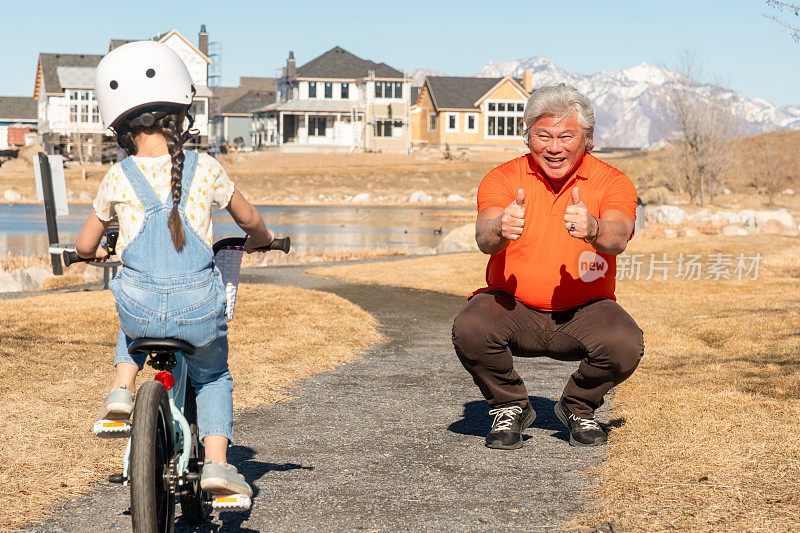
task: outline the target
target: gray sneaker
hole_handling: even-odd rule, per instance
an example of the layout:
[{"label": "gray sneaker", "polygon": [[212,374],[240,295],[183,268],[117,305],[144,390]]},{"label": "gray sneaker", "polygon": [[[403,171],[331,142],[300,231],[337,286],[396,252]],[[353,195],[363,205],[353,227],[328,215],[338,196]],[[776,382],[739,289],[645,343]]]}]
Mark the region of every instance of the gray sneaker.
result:
[{"label": "gray sneaker", "polygon": [[241,474],[239,474],[234,466],[229,464],[222,465],[213,463],[207,459],[202,472],[200,483],[203,490],[213,495],[223,495],[242,494],[248,497],[252,496],[252,489]]},{"label": "gray sneaker", "polygon": [[104,395],[104,402],[98,415],[98,420],[127,420],[130,416],[133,410],[134,396],[123,383],[119,388],[113,389],[108,393]]}]

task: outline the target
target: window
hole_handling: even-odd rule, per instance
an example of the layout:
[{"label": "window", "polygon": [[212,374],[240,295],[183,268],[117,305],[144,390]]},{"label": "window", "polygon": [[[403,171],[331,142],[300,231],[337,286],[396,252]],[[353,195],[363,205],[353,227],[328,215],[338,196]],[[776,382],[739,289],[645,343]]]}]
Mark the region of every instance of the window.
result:
[{"label": "window", "polygon": [[308,135],[311,136],[315,136],[324,137],[326,134],[326,117],[309,117],[308,121],[309,127],[308,125],[309,130]]},{"label": "window", "polygon": [[97,102],[95,98],[94,90],[66,89],[65,94],[69,107],[69,121],[76,123],[85,123],[100,122],[99,112],[97,108]]},{"label": "window", "polygon": [[384,120],[377,120],[376,123],[376,131],[375,135],[378,137],[389,137],[393,136],[393,127],[400,128],[399,131],[402,136],[402,124],[400,121]]},{"label": "window", "polygon": [[311,98],[316,98],[316,82],[308,82],[308,97]]},{"label": "window", "polygon": [[477,114],[471,113],[465,115],[465,132],[477,132]]},{"label": "window", "polygon": [[206,115],[206,99],[195,99],[192,103],[189,112],[195,119],[199,115]]},{"label": "window", "polygon": [[344,99],[348,99],[349,97],[349,83],[342,83],[341,86],[341,98]]},{"label": "window", "polygon": [[436,123],[437,116],[435,113],[431,113],[430,115],[429,113],[428,127],[428,131],[436,131],[437,127],[437,121]]},{"label": "window", "polygon": [[489,102],[487,106],[487,116],[486,135],[496,137],[513,137],[522,135],[523,121],[523,114],[524,104],[515,102],[501,102]]},{"label": "window", "polygon": [[446,113],[446,131],[451,132],[458,132],[458,113]]},{"label": "window", "polygon": [[385,82],[377,81],[375,84],[375,98],[395,98],[399,99],[402,98],[402,82]]},{"label": "window", "polygon": [[332,98],[332,83],[330,82],[325,82],[324,87],[324,98],[328,99]]}]

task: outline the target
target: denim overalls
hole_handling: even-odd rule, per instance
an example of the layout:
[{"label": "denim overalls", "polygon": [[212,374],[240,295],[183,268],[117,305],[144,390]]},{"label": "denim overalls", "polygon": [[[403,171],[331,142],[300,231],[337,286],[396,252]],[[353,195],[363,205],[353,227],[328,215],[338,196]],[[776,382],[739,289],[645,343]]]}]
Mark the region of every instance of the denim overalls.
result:
[{"label": "denim overalls", "polygon": [[143,367],[147,354],[128,355],[128,346],[134,339],[144,337],[176,337],[196,346],[196,354],[184,357],[197,397],[198,426],[200,439],[208,435],[222,435],[232,441],[232,383],[227,364],[228,351],[224,288],[219,272],[214,266],[212,249],[191,226],[184,212],[197,166],[198,153],[186,150],[182,178],[182,195],[178,208],[185,236],[185,245],[180,253],[175,250],[167,222],[173,202],[162,203],[137,166],[130,157],[122,160],[121,167],[144,208],[145,216],[141,229],[122,252],[123,269],[109,284],[115,298],[121,327],[119,334],[114,364],[125,362]]}]

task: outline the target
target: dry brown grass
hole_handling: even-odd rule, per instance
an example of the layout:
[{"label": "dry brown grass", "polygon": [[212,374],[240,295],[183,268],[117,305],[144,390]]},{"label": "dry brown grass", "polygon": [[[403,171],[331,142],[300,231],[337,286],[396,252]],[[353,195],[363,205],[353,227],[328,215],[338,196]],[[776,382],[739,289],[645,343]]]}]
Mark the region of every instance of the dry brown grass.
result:
[{"label": "dry brown grass", "polygon": [[[41,519],[55,503],[86,492],[91,484],[119,470],[125,442],[96,439],[90,431],[103,392],[109,387],[113,375],[112,362],[118,324],[111,294],[107,291],[46,295],[20,300],[0,301],[0,404],[0,502],[0,530],[4,531]],[[356,306],[332,294],[292,288],[244,284],[239,287],[236,315],[230,326],[230,366],[235,384],[234,405],[240,410],[288,398],[293,382],[356,358],[359,351],[380,340],[372,318]],[[153,376],[148,366],[140,380]]]},{"label": "dry brown grass", "polygon": [[[666,239],[646,238],[646,232],[629,245],[628,253],[668,255],[726,253],[764,256],[760,277],[753,281],[685,281],[671,276],[668,281],[620,280],[617,291],[620,303],[633,315],[645,332],[646,355],[635,375],[616,389],[611,415],[620,426],[611,432],[608,456],[596,472],[601,481],[595,508],[573,525],[612,522],[619,531],[797,531],[800,527],[800,449],[796,444],[796,429],[800,416],[800,294],[797,289],[800,239],[764,236]],[[482,284],[486,257],[477,253],[403,260],[386,264],[339,266],[309,270],[316,275],[361,282],[406,286],[465,295]]]}]

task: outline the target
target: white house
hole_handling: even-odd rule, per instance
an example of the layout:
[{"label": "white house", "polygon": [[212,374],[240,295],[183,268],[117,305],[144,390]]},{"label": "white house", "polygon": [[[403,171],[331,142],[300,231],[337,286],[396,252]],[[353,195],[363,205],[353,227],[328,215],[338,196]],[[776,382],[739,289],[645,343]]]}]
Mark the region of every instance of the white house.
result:
[{"label": "white house", "polygon": [[277,82],[276,102],[254,111],[253,128],[253,142],[255,146],[278,146],[285,150],[351,150],[407,152],[410,148],[409,105],[411,80],[404,73],[385,64],[362,59],[338,46],[297,68],[291,51],[282,76]]},{"label": "white house", "polygon": [[[61,153],[90,162],[116,158],[118,151],[114,146],[109,131],[102,127],[94,91],[94,78],[97,65],[103,56],[99,54],[61,54],[41,53],[38,60],[34,96],[38,103],[39,132],[46,150],[50,153]],[[194,126],[200,133],[191,141],[195,146],[206,147],[208,142],[208,114],[211,92],[208,87],[208,67],[210,61],[207,55],[208,36],[203,25],[199,38],[198,48],[193,45],[175,29],[153,39],[169,46],[177,52],[187,66],[197,89],[191,113],[196,117]],[[112,40],[108,51],[130,41],[126,40]]]}]

